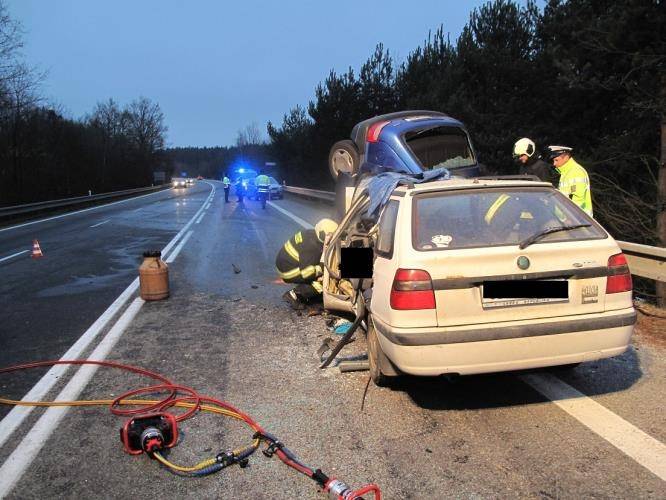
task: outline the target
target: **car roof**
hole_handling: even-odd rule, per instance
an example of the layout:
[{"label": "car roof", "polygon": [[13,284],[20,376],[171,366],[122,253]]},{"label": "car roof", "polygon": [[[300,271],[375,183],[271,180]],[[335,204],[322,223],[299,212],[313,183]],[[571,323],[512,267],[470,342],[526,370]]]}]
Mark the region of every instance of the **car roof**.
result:
[{"label": "car roof", "polygon": [[532,187],[549,188],[554,189],[553,185],[547,182],[530,180],[512,179],[495,179],[473,178],[454,177],[446,180],[433,181],[410,185],[400,185],[394,191],[394,193],[403,193],[418,194],[423,192],[449,190],[492,188],[513,188]]},{"label": "car roof", "polygon": [[385,121],[402,120],[406,123],[412,122],[414,124],[429,126],[440,125],[449,125],[464,128],[463,123],[441,112],[424,110],[410,110],[385,114],[376,116],[358,123],[353,128],[351,132],[351,137],[361,154],[365,151],[365,141],[368,128],[373,124],[380,121]]}]

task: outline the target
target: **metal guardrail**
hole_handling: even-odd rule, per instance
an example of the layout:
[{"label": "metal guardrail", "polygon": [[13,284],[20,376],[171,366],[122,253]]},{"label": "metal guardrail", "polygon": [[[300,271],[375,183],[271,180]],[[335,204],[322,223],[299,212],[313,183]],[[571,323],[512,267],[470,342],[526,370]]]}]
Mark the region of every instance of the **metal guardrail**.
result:
[{"label": "metal guardrail", "polygon": [[624,254],[626,255],[631,273],[635,275],[652,279],[658,281],[666,282],[666,248],[661,247],[657,247],[622,241],[617,241]]},{"label": "metal guardrail", "polygon": [[287,186],[283,186],[283,191],[313,198],[321,199],[329,201],[335,201],[335,193],[321,190],[310,189],[292,186]]},{"label": "metal guardrail", "polygon": [[134,194],[138,194],[144,192],[155,191],[170,187],[170,184],[155,186],[118,191],[87,196],[82,196],[70,198],[54,200],[4,207],[0,208],[0,217],[22,214],[33,212],[46,209],[62,207],[77,204]]},{"label": "metal guardrail", "polygon": [[[658,281],[666,282],[666,248],[660,247],[656,247],[640,244],[622,241],[617,240],[617,243],[625,254],[632,274]],[[290,186],[283,186],[285,191],[300,195],[332,201],[335,201],[335,193],[326,191]]]}]

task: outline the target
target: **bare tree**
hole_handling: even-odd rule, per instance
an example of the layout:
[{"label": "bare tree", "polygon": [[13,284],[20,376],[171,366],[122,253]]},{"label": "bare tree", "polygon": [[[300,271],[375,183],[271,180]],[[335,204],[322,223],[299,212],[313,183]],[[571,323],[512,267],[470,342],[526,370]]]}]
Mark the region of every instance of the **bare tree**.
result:
[{"label": "bare tree", "polygon": [[127,109],[126,115],[128,128],[127,132],[130,138],[139,151],[148,154],[152,154],[164,148],[165,142],[165,135],[167,128],[164,122],[164,116],[158,103],[151,102],[148,98],[142,97],[131,103]]},{"label": "bare tree", "polygon": [[19,23],[11,19],[8,13],[6,5],[0,0],[0,92],[5,85],[7,81],[12,79],[16,71],[16,63],[18,56],[18,51],[23,47],[22,36],[22,30]]},{"label": "bare tree", "polygon": [[256,122],[252,122],[252,123],[246,126],[245,128],[238,131],[236,141],[236,147],[242,148],[246,146],[259,145],[265,144],[266,141],[263,138],[259,128]]}]

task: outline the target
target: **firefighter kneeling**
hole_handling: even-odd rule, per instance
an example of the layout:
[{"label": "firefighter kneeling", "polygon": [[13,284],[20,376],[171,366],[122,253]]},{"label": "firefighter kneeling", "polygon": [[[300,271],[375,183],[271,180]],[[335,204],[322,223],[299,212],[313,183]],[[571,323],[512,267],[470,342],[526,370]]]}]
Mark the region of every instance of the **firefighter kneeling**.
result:
[{"label": "firefighter kneeling", "polygon": [[337,223],[330,219],[322,219],[316,225],[314,229],[299,231],[287,241],[277,254],[276,261],[276,269],[285,283],[299,283],[296,287],[284,294],[283,298],[295,309],[302,309],[304,305],[318,300],[321,296],[323,288],[320,279],[323,274],[323,265],[321,261],[323,247],[326,235],[333,233],[337,228]]}]

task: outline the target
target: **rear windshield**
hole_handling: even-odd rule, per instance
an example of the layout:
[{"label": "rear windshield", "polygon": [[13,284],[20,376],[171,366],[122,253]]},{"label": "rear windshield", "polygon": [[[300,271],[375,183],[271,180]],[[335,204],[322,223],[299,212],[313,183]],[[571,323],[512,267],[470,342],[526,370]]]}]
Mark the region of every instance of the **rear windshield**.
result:
[{"label": "rear windshield", "polygon": [[418,131],[406,132],[405,141],[422,166],[426,170],[437,168],[452,168],[476,165],[476,161],[469,144],[466,134],[458,128],[454,127],[441,126],[435,128]]},{"label": "rear windshield", "polygon": [[419,195],[414,198],[412,229],[414,248],[418,250],[438,250],[507,245],[516,245],[538,232],[551,228],[590,223],[589,227],[557,232],[544,236],[533,244],[552,242],[605,238],[606,234],[596,222],[554,189],[529,188],[508,190],[504,188],[500,190],[488,189],[468,190],[456,192],[441,192]]}]

